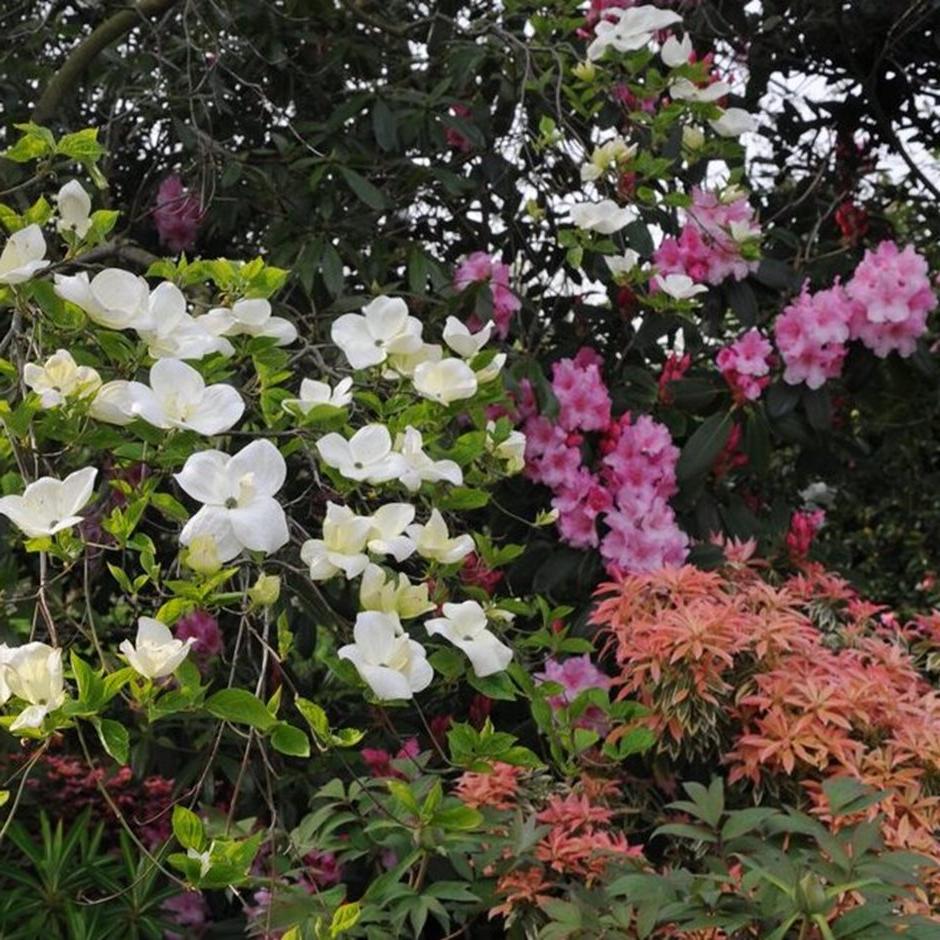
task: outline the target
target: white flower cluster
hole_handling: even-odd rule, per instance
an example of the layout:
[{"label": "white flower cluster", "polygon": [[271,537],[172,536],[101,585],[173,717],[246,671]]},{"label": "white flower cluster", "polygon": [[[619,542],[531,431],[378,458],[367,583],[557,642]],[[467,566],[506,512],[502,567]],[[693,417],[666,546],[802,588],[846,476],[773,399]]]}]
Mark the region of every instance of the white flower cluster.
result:
[{"label": "white flower cluster", "polygon": [[[47,410],[85,401],[90,418],[120,426],[139,420],[164,430],[180,429],[211,437],[231,430],[242,417],[246,403],[230,384],[207,385],[201,374],[185,361],[235,353],[229,338],[240,335],[273,337],[279,346],[294,342],[298,333],[289,321],[273,316],[268,300],[245,298],[195,317],[179,287],[167,281],[152,289],[143,277],[110,267],[97,274],[55,275],[55,293],[83,310],[92,322],[112,330],[135,330],[153,360],[148,383],[131,380],[103,381],[95,369],[77,363],[69,351],[61,349],[44,362],[25,365],[24,381]],[[409,698],[429,684],[433,674],[422,645],[408,636],[400,622],[433,611],[426,584],[412,584],[404,573],[389,574],[374,560],[390,557],[400,564],[415,554],[433,564],[456,565],[475,548],[471,536],[452,535],[437,508],[420,524],[411,503],[389,502],[365,517],[330,502],[319,538],[304,541],[300,554],[314,580],[361,577],[354,642],[339,649],[380,699]],[[245,550],[266,554],[280,550],[290,539],[287,516],[276,498],[288,475],[284,457],[272,441],[259,438],[232,455],[211,448],[191,454],[175,478],[181,489],[201,506],[182,529],[179,543],[215,563],[229,562]],[[382,378],[409,380],[418,396],[445,406],[474,397],[481,386],[497,378],[506,358],[502,353],[473,365],[491,336],[490,324],[475,333],[451,316],[442,336],[452,355],[422,339],[422,326],[400,299],[381,296],[369,303],[360,314],[345,314],[334,323],[331,336],[356,371],[380,365]],[[452,459],[435,460],[425,452],[421,431],[409,425],[394,437],[384,424],[368,424],[348,438],[334,431],[315,442],[321,461],[347,479],[376,486],[394,481],[413,494],[425,483],[463,484],[463,472]],[[28,484],[22,494],[0,498],[0,512],[30,538],[51,538],[77,525],[92,495],[97,469],[88,466],[61,480],[46,476]],[[11,728],[36,728],[65,701],[61,650],[37,642],[13,649],[0,645],[0,706],[13,695],[25,704]],[[478,676],[505,670],[513,653],[487,626],[491,616],[475,601],[443,605],[443,616],[426,621],[427,634],[443,636],[466,654]],[[119,649],[136,672],[150,681],[173,674],[188,654],[192,641],[181,642],[158,620],[141,616],[135,643],[125,640]],[[11,236],[0,255],[0,283],[20,285],[49,265],[40,227],[30,226]],[[298,397],[282,403],[287,413],[303,417],[319,406],[343,410],[353,402],[353,378],[347,377],[333,387],[319,380],[303,379]],[[90,198],[76,182],[59,193],[59,230],[83,236],[89,229]],[[489,424],[488,449],[513,473],[523,467],[525,439],[517,431],[497,444]]]},{"label": "white flower cluster", "polygon": [[[620,53],[632,52],[648,47],[659,32],[682,22],[681,14],[649,5],[643,5],[626,8],[607,8],[596,24],[594,38],[587,48],[588,57],[591,62],[597,61],[610,49]],[[671,80],[669,92],[672,99],[698,103],[717,103],[731,92],[731,87],[726,83],[718,80],[701,88],[685,77],[679,76]],[[715,132],[724,137],[737,137],[756,128],[754,118],[742,108],[722,108],[720,116],[708,121]],[[660,47],[660,57],[667,67],[674,69],[687,65],[693,52],[692,44],[687,35],[681,39],[671,34]]]}]

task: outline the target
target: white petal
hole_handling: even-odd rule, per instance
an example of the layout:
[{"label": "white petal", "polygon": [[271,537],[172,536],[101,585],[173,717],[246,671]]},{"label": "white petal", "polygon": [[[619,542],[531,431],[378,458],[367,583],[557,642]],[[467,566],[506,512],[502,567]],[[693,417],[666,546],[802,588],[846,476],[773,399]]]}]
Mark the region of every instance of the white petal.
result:
[{"label": "white petal", "polygon": [[274,553],[289,541],[289,533],[284,510],[274,498],[269,496],[263,496],[254,500],[250,504],[229,511],[230,522],[235,535],[245,547],[255,551]]},{"label": "white petal", "polygon": [[227,471],[229,460],[228,455],[216,450],[205,450],[191,455],[180,472],[174,475],[177,482],[188,495],[201,503],[220,506],[234,494]]},{"label": "white petal", "polygon": [[287,468],[283,457],[275,445],[267,439],[259,439],[250,443],[230,459],[227,472],[230,478],[238,479],[249,473],[253,475],[253,482],[256,492],[261,495],[270,496],[280,490],[286,480]]},{"label": "white petal", "polygon": [[181,545],[187,546],[198,536],[209,536],[214,540],[218,560],[224,563],[236,557],[243,550],[243,544],[235,534],[231,523],[229,511],[217,506],[205,506],[185,524],[180,536]]}]

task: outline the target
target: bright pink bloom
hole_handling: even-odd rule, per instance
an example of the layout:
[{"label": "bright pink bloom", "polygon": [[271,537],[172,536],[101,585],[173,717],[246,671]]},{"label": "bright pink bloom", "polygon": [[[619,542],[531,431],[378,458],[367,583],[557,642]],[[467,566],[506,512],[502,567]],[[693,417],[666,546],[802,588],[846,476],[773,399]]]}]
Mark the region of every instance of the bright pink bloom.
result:
[{"label": "bright pink bloom", "polygon": [[160,242],[174,252],[189,250],[195,243],[199,227],[205,214],[199,197],[185,189],[180,177],[175,174],[165,178],[159,186],[155,206],[152,213]]},{"label": "bright pink bloom", "polygon": [[567,430],[594,431],[605,429],[610,421],[611,401],[597,361],[597,353],[585,347],[578,355],[581,359],[562,359],[553,365],[552,389],[560,405],[559,424]]},{"label": "bright pink bloom", "polygon": [[[546,660],[544,672],[534,674],[538,683],[551,682],[563,685],[563,691],[548,700],[552,708],[557,710],[565,707],[576,699],[579,694],[594,688],[607,689],[611,686],[611,679],[593,664],[588,654],[576,657],[570,657],[561,662],[551,658]],[[601,709],[591,704],[574,723],[576,727],[584,727],[602,734],[607,726],[606,717]]]},{"label": "bright pink bloom", "polygon": [[911,356],[916,347],[916,341],[926,330],[927,314],[937,306],[937,297],[932,289],[926,260],[910,246],[901,251],[894,241],[883,241],[875,250],[868,250],[845,289],[847,294],[856,303],[850,325],[852,339],[859,339],[881,359],[896,351],[903,357]]},{"label": "bright pink bloom", "polygon": [[501,339],[507,336],[512,316],[521,308],[521,302],[509,287],[510,269],[508,265],[491,257],[486,252],[474,252],[457,267],[453,284],[456,291],[461,292],[474,283],[489,282],[492,298],[493,319],[496,333]]},{"label": "bright pink bloom", "polygon": [[304,877],[319,888],[329,887],[339,883],[342,877],[342,867],[339,863],[334,853],[314,851],[305,855],[303,860],[306,866]]},{"label": "bright pink bloom", "polygon": [[[383,749],[363,748],[360,753],[372,776],[377,778],[388,777],[400,779],[407,779],[405,774],[391,765],[393,759],[390,753]],[[412,737],[406,741],[395,756],[394,760],[414,759],[420,752],[420,747],[417,738]]]},{"label": "bright pink bloom", "polygon": [[815,536],[824,523],[826,514],[822,509],[812,511],[797,511],[792,515],[789,530],[786,537],[786,544],[793,560],[801,560],[806,558]]},{"label": "bright pink bloom", "polygon": [[846,352],[845,344],[849,337],[849,325],[856,307],[842,286],[836,283],[832,288],[812,294],[805,285],[800,296],[784,309],[774,322],[775,341],[785,364],[784,381],[793,385],[804,382],[812,389],[820,388],[828,379],[840,376]]},{"label": "bright pink bloom", "polygon": [[664,364],[658,380],[659,399],[665,406],[673,403],[673,395],[669,387],[670,383],[678,381],[684,376],[691,366],[691,355],[687,353],[680,357],[675,353],[670,353]]},{"label": "bright pink bloom", "polygon": [[723,348],[718,352],[716,361],[720,371],[737,401],[752,400],[758,399],[770,380],[769,375],[772,351],[772,345],[758,329],[752,328],[740,336],[731,344]]},{"label": "bright pink bloom", "polygon": [[660,274],[685,274],[698,283],[718,284],[730,277],[740,281],[757,268],[758,261],[744,259],[741,250],[741,243],[746,240],[759,238],[760,232],[753,209],[744,196],[724,203],[717,195],[695,187],[692,192],[693,203],[686,213],[687,217],[678,238],[665,237],[654,255],[653,261]]}]

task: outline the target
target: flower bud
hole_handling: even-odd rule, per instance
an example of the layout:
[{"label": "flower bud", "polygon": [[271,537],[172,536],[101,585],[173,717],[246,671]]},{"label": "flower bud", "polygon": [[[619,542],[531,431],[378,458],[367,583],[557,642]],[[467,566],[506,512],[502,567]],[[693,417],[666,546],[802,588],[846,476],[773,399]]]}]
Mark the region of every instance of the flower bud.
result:
[{"label": "flower bud", "polygon": [[682,132],[682,143],[684,148],[693,152],[697,152],[704,145],[705,137],[703,130],[695,125],[691,126],[684,126]]},{"label": "flower bud", "polygon": [[198,574],[207,576],[214,574],[219,571],[221,567],[216,540],[212,535],[205,534],[194,536],[183,559],[185,565]]},{"label": "flower bud", "polygon": [[279,598],[281,585],[280,577],[275,575],[261,574],[253,587],[248,590],[249,597],[256,606],[271,606],[276,603]]},{"label": "flower bud", "polygon": [[575,76],[582,81],[587,82],[593,81],[596,76],[596,67],[592,62],[586,61],[573,67],[572,71]]},{"label": "flower bud", "polygon": [[831,900],[826,896],[825,883],[814,872],[808,872],[798,881],[797,892],[797,899],[802,910],[810,915],[826,913],[831,906]]}]

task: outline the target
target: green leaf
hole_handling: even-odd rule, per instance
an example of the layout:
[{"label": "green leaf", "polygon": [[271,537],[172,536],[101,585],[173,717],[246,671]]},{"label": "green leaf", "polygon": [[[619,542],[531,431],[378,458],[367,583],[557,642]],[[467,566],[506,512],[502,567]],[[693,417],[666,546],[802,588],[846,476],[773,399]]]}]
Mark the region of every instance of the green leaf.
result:
[{"label": "green leaf", "polygon": [[379,98],[375,102],[371,113],[373,130],[376,141],[381,149],[388,152],[396,149],[398,141],[395,115],[383,99]]},{"label": "green leaf", "polygon": [[517,696],[517,691],[509,676],[504,672],[484,677],[478,677],[472,671],[468,673],[468,682],[474,689],[492,699],[508,701],[513,701]]},{"label": "green leaf", "polygon": [[79,131],[65,135],[59,141],[55,151],[59,154],[70,157],[82,163],[95,161],[106,153],[105,149],[98,141],[98,128],[86,128]]},{"label": "green leaf", "polygon": [[465,831],[478,828],[483,823],[483,816],[479,811],[464,805],[455,805],[438,811],[433,818],[433,823],[446,829]]},{"label": "green leaf", "polygon": [[171,495],[166,493],[153,493],[151,496],[151,503],[159,512],[171,521],[184,522],[188,520],[189,514],[185,507]]},{"label": "green leaf", "polygon": [[47,129],[31,123],[15,124],[15,128],[23,132],[23,136],[11,147],[6,150],[2,155],[13,162],[24,163],[51,154],[55,149],[55,141],[51,132]]},{"label": "green leaf", "polygon": [[340,166],[339,170],[349,186],[360,200],[374,210],[384,210],[387,206],[387,200],[381,191],[357,172],[348,167]]},{"label": "green leaf", "polygon": [[437,497],[436,504],[440,509],[457,511],[478,509],[487,505],[490,497],[487,491],[458,486],[450,488]]},{"label": "green leaf", "polygon": [[129,734],[126,728],[118,722],[110,719],[99,719],[95,723],[99,738],[107,753],[122,765],[127,764],[129,757]]},{"label": "green leaf", "polygon": [[302,730],[285,723],[275,727],[270,738],[272,746],[281,753],[290,756],[305,758],[310,756],[310,743],[308,737]]},{"label": "green leaf", "polygon": [[728,440],[733,424],[732,414],[728,413],[718,413],[707,418],[688,440],[682,450],[676,468],[677,478],[680,483],[692,481],[707,474]]},{"label": "green leaf", "polygon": [[194,813],[180,804],[176,804],[173,809],[172,820],[172,828],[174,836],[184,848],[202,852],[206,844],[206,837],[204,825],[201,819]]},{"label": "green leaf", "polygon": [[340,905],[335,911],[331,920],[329,930],[330,938],[335,938],[353,928],[359,921],[361,914],[361,905],[357,902],[353,902]]},{"label": "green leaf", "polygon": [[270,714],[262,701],[249,691],[242,689],[232,688],[219,691],[208,698],[204,707],[214,717],[234,723],[245,724],[263,731],[270,729],[276,722],[276,718]]}]

